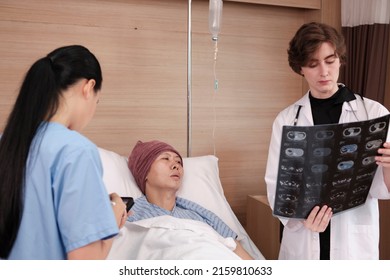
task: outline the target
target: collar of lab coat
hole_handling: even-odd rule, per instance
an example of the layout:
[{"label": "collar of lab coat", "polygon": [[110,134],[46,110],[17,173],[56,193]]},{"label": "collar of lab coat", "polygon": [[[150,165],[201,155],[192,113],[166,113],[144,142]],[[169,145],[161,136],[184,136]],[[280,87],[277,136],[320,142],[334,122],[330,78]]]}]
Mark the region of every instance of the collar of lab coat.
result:
[{"label": "collar of lab coat", "polygon": [[[294,111],[297,111],[299,106],[301,106],[302,107],[299,115],[298,122],[298,126],[300,122],[306,125],[314,125],[311,108],[309,94],[309,89],[304,96],[295,103],[296,110]],[[355,94],[356,99],[346,102],[344,102],[343,106],[342,111],[357,112],[357,100],[359,100],[360,102],[361,97]],[[340,86],[345,87],[345,85],[341,83],[337,84]],[[304,118],[304,119],[300,121],[299,118]]]}]

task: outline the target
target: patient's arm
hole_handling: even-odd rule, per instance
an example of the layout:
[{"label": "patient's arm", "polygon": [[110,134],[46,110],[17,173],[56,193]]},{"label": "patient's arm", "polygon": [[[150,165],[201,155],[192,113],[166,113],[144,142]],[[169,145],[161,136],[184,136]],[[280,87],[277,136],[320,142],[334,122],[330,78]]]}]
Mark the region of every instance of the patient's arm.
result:
[{"label": "patient's arm", "polygon": [[237,245],[236,249],[234,251],[238,256],[244,260],[253,260],[253,257],[244,249],[239,241],[235,240],[235,241]]}]

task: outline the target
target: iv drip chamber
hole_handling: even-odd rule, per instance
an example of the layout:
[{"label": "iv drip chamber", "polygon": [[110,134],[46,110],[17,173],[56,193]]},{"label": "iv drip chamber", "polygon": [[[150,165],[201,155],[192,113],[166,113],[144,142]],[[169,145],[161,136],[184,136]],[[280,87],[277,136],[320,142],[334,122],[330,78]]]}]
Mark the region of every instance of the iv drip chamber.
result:
[{"label": "iv drip chamber", "polygon": [[220,30],[221,21],[222,19],[222,15],[223,1],[221,0],[210,0],[209,3],[209,29],[212,36],[212,41],[217,41]]}]

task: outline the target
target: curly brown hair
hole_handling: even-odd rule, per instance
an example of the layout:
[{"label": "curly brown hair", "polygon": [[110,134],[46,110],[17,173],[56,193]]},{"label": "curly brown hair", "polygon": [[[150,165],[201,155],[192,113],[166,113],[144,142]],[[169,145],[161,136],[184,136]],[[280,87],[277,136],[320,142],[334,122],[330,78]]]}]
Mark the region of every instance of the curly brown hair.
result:
[{"label": "curly brown hair", "polygon": [[327,42],[333,45],[335,49],[335,53],[340,60],[340,64],[344,64],[346,59],[346,48],[344,38],[336,29],[329,25],[323,23],[311,22],[302,25],[297,31],[295,35],[291,40],[289,44],[289,48],[287,51],[289,64],[293,71],[301,75],[301,68],[307,65],[316,51],[321,45],[323,43]]}]

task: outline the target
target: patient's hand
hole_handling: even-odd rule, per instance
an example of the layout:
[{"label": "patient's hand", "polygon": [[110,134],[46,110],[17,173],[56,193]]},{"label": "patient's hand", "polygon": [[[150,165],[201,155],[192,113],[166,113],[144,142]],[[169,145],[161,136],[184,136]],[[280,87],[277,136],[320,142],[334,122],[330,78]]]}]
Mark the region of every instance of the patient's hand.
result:
[{"label": "patient's hand", "polygon": [[246,260],[253,260],[253,258],[243,247],[239,241],[235,240],[236,244],[237,245],[235,250],[234,251],[241,259]]},{"label": "patient's hand", "polygon": [[332,217],[332,209],[325,205],[320,208],[319,206],[315,206],[310,213],[308,217],[303,223],[306,228],[312,231],[317,232],[324,232],[329,224],[330,221]]},{"label": "patient's hand", "polygon": [[134,213],[132,210],[129,210],[127,214],[127,217],[129,217],[135,214]]}]

